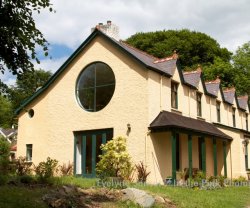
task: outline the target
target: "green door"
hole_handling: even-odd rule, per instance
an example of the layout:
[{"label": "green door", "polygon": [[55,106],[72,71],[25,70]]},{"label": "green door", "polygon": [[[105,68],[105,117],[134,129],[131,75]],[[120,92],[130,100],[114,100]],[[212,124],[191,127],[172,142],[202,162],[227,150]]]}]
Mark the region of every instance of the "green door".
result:
[{"label": "green door", "polygon": [[112,139],[113,137],[113,129],[104,129],[102,130],[94,130],[88,131],[74,132],[75,137],[74,164],[74,174],[76,175],[80,175],[84,177],[95,177],[96,175],[95,169],[98,162],[100,158],[99,157],[102,153],[101,149],[100,148],[101,144],[105,144],[107,141]]}]

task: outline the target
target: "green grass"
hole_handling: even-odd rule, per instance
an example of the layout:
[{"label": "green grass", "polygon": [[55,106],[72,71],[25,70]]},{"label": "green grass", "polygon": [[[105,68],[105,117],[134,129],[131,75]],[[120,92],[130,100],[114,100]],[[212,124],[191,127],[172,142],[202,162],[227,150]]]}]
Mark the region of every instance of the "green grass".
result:
[{"label": "green grass", "polygon": [[[132,184],[128,186],[145,190],[153,195],[157,195],[165,197],[169,199],[180,208],[192,208],[196,207],[203,208],[219,208],[223,207],[230,208],[240,207],[244,208],[250,205],[250,187],[229,187],[221,189],[213,190],[196,190],[188,188],[174,187],[165,186],[157,185],[152,185]],[[0,187],[0,208],[44,208],[48,206],[42,201],[42,196],[50,191],[54,187],[41,187],[31,188],[28,186],[21,185],[17,186],[5,185]],[[56,186],[60,186],[69,184],[78,186],[84,188],[96,187],[96,179],[89,179],[77,177],[64,177],[60,178],[54,178],[51,182]],[[123,202],[119,201],[117,202],[105,202],[101,205],[105,208],[112,207],[116,208],[135,207],[139,207],[131,202]],[[157,205],[154,207],[162,207]]]},{"label": "green grass", "polygon": [[194,207],[205,208],[219,208],[224,207],[229,208],[233,208],[237,207],[238,208],[243,207],[250,206],[250,187],[229,187],[221,189],[213,190],[197,190],[186,188],[151,185],[139,185],[135,184],[137,185],[132,185],[133,187],[145,190],[153,194],[156,194],[161,196],[166,197],[175,203],[179,207],[196,208]]},{"label": "green grass", "polygon": [[0,186],[0,208],[46,208],[48,207],[42,200],[42,196],[49,191],[47,188],[39,188],[31,189],[26,187],[14,186],[8,186],[4,185],[6,186]]}]

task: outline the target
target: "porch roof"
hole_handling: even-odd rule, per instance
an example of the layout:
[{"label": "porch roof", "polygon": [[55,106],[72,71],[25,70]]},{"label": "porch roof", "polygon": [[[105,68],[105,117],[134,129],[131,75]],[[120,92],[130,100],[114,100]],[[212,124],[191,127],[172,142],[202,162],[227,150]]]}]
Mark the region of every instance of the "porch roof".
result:
[{"label": "porch roof", "polygon": [[204,121],[191,118],[180,115],[179,115],[175,113],[164,111],[163,111],[159,113],[159,114],[153,121],[150,125],[149,129],[154,130],[162,130],[167,129],[174,128],[182,130],[190,131],[198,133],[216,137],[216,138],[227,139],[232,140],[232,138],[221,131],[212,124]]}]

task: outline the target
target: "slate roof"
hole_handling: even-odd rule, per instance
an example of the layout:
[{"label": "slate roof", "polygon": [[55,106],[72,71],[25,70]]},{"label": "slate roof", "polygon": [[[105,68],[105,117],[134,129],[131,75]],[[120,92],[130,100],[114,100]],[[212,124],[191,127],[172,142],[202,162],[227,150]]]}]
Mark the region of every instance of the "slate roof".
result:
[{"label": "slate roof", "polygon": [[116,43],[129,53],[131,54],[141,61],[146,65],[151,68],[152,68],[156,69],[165,74],[169,76],[172,76],[174,73],[175,68],[176,70],[176,64],[178,56],[175,53],[173,56],[164,58],[163,59],[159,59],[146,53],[145,52],[133,47],[130,45],[122,41],[119,41],[119,42],[113,39]]},{"label": "slate roof", "polygon": [[2,136],[8,137],[13,134],[17,133],[17,130],[15,129],[6,129],[0,128],[0,130],[4,135]]},{"label": "slate roof", "polygon": [[229,89],[223,90],[223,93],[225,102],[226,102],[232,105],[234,101],[235,95],[235,88],[231,88]]},{"label": "slate roof", "polygon": [[245,111],[247,110],[248,102],[248,96],[239,96],[238,98],[237,96],[238,104],[239,108]]},{"label": "slate roof", "polygon": [[154,120],[150,125],[149,129],[154,130],[159,130],[169,128],[169,129],[174,128],[187,130],[215,137],[217,138],[226,139],[232,140],[232,138],[221,131],[212,124],[204,121],[191,118],[187,117],[174,113],[166,111],[162,111]]},{"label": "slate roof", "polygon": [[206,82],[205,81],[205,86],[208,93],[216,97],[218,96],[218,93],[220,89],[220,80],[218,77],[217,79],[212,81]]},{"label": "slate roof", "polygon": [[197,71],[185,72],[183,74],[184,81],[190,85],[196,88],[197,88],[201,79],[201,71],[199,68]]}]

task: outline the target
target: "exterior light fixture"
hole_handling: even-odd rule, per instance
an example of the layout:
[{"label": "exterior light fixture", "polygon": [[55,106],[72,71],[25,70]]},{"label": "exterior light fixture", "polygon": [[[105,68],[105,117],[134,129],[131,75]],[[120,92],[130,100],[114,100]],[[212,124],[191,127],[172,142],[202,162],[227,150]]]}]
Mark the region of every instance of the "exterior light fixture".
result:
[{"label": "exterior light fixture", "polygon": [[131,130],[131,126],[129,122],[127,125],[127,129],[129,133]]}]

